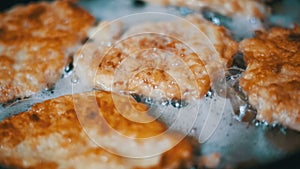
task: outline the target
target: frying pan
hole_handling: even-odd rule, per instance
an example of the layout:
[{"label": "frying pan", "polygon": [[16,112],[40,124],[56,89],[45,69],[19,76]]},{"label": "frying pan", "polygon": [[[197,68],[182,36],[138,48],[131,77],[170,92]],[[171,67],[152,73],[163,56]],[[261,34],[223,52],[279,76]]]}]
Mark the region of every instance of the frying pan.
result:
[{"label": "frying pan", "polygon": [[[204,102],[217,103],[221,100],[224,105],[224,112],[221,120],[213,134],[206,140],[202,142],[201,153],[205,155],[216,152],[220,153],[222,157],[219,168],[265,169],[300,168],[299,160],[300,158],[300,133],[295,131],[280,127],[274,127],[256,122],[242,122],[235,119],[233,108],[229,99],[220,97],[213,94],[205,98]],[[194,12],[186,8],[162,7],[151,5],[138,0],[82,0],[78,3],[88,10],[99,20],[113,20],[123,16],[135,13],[148,12],[162,12],[182,16]],[[272,8],[272,14],[265,22],[266,26],[280,25],[278,26],[290,27],[295,23],[300,22],[300,13],[296,6],[300,6],[300,1],[284,0],[274,1],[269,4]],[[39,95],[48,96],[46,97],[35,97],[15,104],[6,108],[0,116],[1,119],[26,110],[34,103],[47,99],[56,97],[60,95],[67,94],[72,92],[68,86],[60,87],[70,81],[71,76],[62,79],[56,84],[55,91],[50,94],[43,90]],[[195,125],[189,134],[194,136],[200,138],[203,119],[204,113],[195,119]],[[25,4],[31,1],[29,0],[1,1],[1,11],[9,8],[16,4],[22,3]],[[154,106],[154,111],[174,112],[178,110],[171,105],[166,106]],[[241,57],[236,57],[235,66],[242,68],[244,67]],[[192,105],[181,107],[180,110],[184,113],[188,113]],[[205,16],[208,20],[212,17],[218,17],[218,14],[208,12]],[[227,18],[223,16],[219,16],[224,26],[227,26]],[[169,122],[171,117],[160,117],[167,123]],[[205,110],[208,107],[202,106],[201,109]],[[0,166],[0,168],[5,168],[5,166]]]}]

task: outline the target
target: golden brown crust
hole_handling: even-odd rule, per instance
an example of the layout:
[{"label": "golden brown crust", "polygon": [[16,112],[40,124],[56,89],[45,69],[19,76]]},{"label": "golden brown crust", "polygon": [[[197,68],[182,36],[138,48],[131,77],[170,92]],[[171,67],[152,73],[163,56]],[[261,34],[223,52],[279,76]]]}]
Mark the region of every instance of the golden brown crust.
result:
[{"label": "golden brown crust", "polygon": [[277,27],[273,28],[267,32],[257,32],[256,38],[248,39],[241,42],[240,47],[241,50],[244,54],[247,65],[247,69],[243,74],[243,76],[240,81],[240,84],[244,90],[248,93],[250,102],[257,110],[257,118],[260,120],[264,120],[268,122],[277,122],[294,129],[300,130],[300,109],[299,105],[300,101],[300,40],[300,26],[296,26],[292,29],[281,28]]},{"label": "golden brown crust", "polygon": [[44,88],[50,87],[60,76],[69,56],[86,36],[87,29],[94,23],[94,19],[90,14],[70,1],[66,0],[64,1],[56,1],[52,3],[43,2],[24,6],[17,6],[7,12],[0,14],[0,66],[1,72],[6,72],[0,74],[0,103],[8,101],[12,99],[27,97],[35,93]]},{"label": "golden brown crust", "polygon": [[[238,43],[232,39],[228,30],[222,26],[219,26],[211,23],[201,18],[191,15],[187,17],[187,20],[193,24],[201,31],[205,34],[212,44],[216,50],[218,55],[217,58],[222,65],[226,68],[226,67],[230,67],[232,64],[233,57],[236,53],[238,49]],[[213,65],[217,63],[213,61],[215,60],[209,59],[209,57],[215,59],[217,59],[207,54],[203,54],[202,58],[205,63],[206,67],[212,67],[213,70]],[[207,62],[207,61],[211,61],[212,62]]]},{"label": "golden brown crust", "polygon": [[[238,47],[237,43],[230,38],[225,28],[213,24],[195,15],[187,16],[185,20],[167,21],[155,23],[146,23],[132,26],[122,34],[118,31],[110,31],[115,29],[114,22],[110,25],[106,24],[105,28],[99,28],[102,32],[90,37],[104,43],[108,39],[113,43],[112,47],[102,47],[99,51],[99,46],[92,44],[87,44],[77,56],[78,60],[77,65],[77,73],[84,78],[88,76],[89,80],[97,87],[105,90],[118,92],[123,91],[129,93],[142,94],[146,96],[161,99],[161,98],[180,99],[190,99],[201,98],[209,89],[214,78],[213,74],[224,67],[231,65],[232,59]],[[103,31],[110,35],[113,32],[117,32],[109,38],[102,38]]]},{"label": "golden brown crust", "polygon": [[[145,112],[147,108],[144,104],[137,103],[131,98],[123,96],[113,95],[107,92],[92,92],[70,96],[64,96],[36,104],[28,111],[4,120],[0,124],[0,163],[9,166],[21,168],[40,168],[40,166],[51,168],[126,168],[179,168],[193,165],[194,152],[198,147],[196,142],[190,138],[185,138],[175,147],[169,150],[169,144],[176,143],[176,139],[180,134],[169,133],[154,140],[156,142],[143,142],[136,138],[147,138],[158,135],[165,132],[166,128],[163,124],[155,120],[147,123],[140,123],[129,120],[125,117],[135,115],[136,119],[153,119]],[[147,150],[159,149],[163,154],[143,159],[132,159],[124,157],[108,152],[113,150],[113,148],[117,148],[115,153],[120,153],[124,149],[134,153]],[[114,130],[134,139],[129,144],[118,139],[112,135]],[[106,149],[95,144],[97,138],[109,145],[111,149]],[[97,111],[95,111],[93,103],[97,103]],[[162,146],[161,142],[166,142],[168,145]],[[128,147],[132,149],[125,149]]]},{"label": "golden brown crust", "polygon": [[269,13],[268,9],[263,3],[261,0],[145,0],[145,1],[153,3],[157,3],[159,4],[166,5],[183,6],[198,10],[199,9],[208,8],[212,10],[220,13],[224,15],[229,16],[240,15],[250,17],[256,17],[262,19]]}]

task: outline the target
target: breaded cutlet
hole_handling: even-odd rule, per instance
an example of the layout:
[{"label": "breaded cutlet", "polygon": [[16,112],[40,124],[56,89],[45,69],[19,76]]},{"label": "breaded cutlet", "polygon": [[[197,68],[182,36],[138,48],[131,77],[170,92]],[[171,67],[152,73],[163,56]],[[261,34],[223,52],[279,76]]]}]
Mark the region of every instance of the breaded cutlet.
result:
[{"label": "breaded cutlet", "polygon": [[[160,99],[164,98],[175,99],[199,99],[207,92],[217,78],[218,71],[225,70],[227,66],[231,65],[233,56],[237,51],[238,46],[236,42],[230,38],[228,31],[223,27],[215,25],[205,20],[199,16],[192,15],[183,19],[170,21],[150,22],[133,25],[123,32],[122,23],[114,23],[105,22],[99,26],[98,31],[90,38],[97,42],[87,44],[76,54],[75,65],[77,74],[95,87],[103,90],[133,94],[138,94]],[[104,46],[109,42],[111,46]]]},{"label": "breaded cutlet", "polygon": [[100,91],[63,96],[42,102],[32,106],[30,110],[8,118],[0,122],[0,164],[10,167],[23,168],[79,168],[77,169],[87,168],[91,169],[95,168],[116,169],[114,168],[135,169],[167,169],[191,168],[195,163],[196,154],[199,150],[199,144],[193,139],[175,132],[166,131],[169,129],[162,123],[147,114],[148,106],[137,102],[133,98]]},{"label": "breaded cutlet", "polygon": [[265,32],[258,31],[255,38],[247,39],[243,40],[240,44],[240,49],[244,55],[247,67],[240,80],[240,84],[243,89],[249,96],[249,101],[257,110],[257,114],[256,118],[259,120],[271,123],[278,123],[296,130],[300,130],[300,26],[296,26],[291,29],[275,27]]},{"label": "breaded cutlet", "polygon": [[73,1],[65,0],[59,1],[34,3],[24,6],[16,6],[9,10],[0,14],[0,97],[0,104],[14,99],[28,97],[43,89],[51,88],[54,83],[60,78],[63,72],[64,68],[68,63],[72,55],[76,50],[82,41],[86,39],[88,29],[94,24],[94,17],[82,8],[76,5]]}]

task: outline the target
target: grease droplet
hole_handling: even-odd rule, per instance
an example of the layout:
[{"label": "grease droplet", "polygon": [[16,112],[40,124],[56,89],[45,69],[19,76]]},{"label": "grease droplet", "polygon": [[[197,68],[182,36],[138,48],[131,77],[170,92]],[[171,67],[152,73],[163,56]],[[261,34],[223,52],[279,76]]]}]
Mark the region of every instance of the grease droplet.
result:
[{"label": "grease droplet", "polygon": [[79,77],[74,73],[71,78],[71,82],[74,84],[77,84],[79,80]]},{"label": "grease droplet", "polygon": [[153,104],[153,99],[150,97],[146,97],[144,101],[144,103],[149,104],[149,105]]},{"label": "grease droplet", "polygon": [[214,93],[212,90],[209,90],[205,96],[211,98],[213,97]]},{"label": "grease droplet", "polygon": [[195,134],[197,130],[197,128],[193,127],[195,128],[192,128],[190,132],[191,134]]},{"label": "grease droplet", "polygon": [[186,101],[182,100],[178,100],[172,99],[171,101],[171,105],[176,108],[181,108],[187,106],[188,104]]},{"label": "grease droplet", "polygon": [[256,24],[257,23],[257,19],[255,17],[251,17],[249,20],[250,23],[252,24]]},{"label": "grease droplet", "polygon": [[160,105],[164,106],[168,106],[169,104],[169,100],[167,99],[161,99],[159,102]]}]

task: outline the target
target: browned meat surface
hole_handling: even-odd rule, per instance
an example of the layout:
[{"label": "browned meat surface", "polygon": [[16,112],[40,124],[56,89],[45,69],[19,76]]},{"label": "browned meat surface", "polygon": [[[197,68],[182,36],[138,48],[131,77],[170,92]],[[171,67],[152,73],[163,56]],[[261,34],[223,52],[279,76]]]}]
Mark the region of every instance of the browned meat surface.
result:
[{"label": "browned meat surface", "polygon": [[245,40],[241,42],[240,47],[241,50],[244,54],[247,64],[247,68],[240,81],[240,84],[244,90],[248,93],[250,102],[257,110],[257,119],[273,123],[279,123],[294,129],[300,130],[300,27],[298,26],[292,29],[286,29],[277,27],[273,28],[267,32],[258,32],[255,38]]},{"label": "browned meat surface", "polygon": [[6,12],[0,14],[0,71],[0,103],[6,102],[13,99],[27,97],[41,90],[52,86],[60,77],[64,67],[67,63],[68,59],[85,38],[88,28],[94,24],[94,18],[89,13],[70,1],[57,1],[50,3],[42,2],[25,6],[17,6]]},{"label": "browned meat surface", "polygon": [[[213,24],[197,16],[188,16],[186,20],[164,21],[155,23],[151,22],[147,23],[134,25],[124,32],[122,32],[122,23],[117,24],[115,23],[110,24],[106,22],[100,25],[99,32],[92,37],[98,43],[85,45],[77,55],[76,72],[84,79],[98,88],[110,91],[140,94],[156,98],[187,99],[201,98],[209,89],[214,80],[218,78],[216,72],[231,64],[233,55],[237,52],[237,43],[231,39],[225,28]],[[112,47],[100,47],[104,42],[108,42],[112,43]]]},{"label": "browned meat surface", "polygon": [[[0,163],[9,166],[20,168],[90,168],[100,168],[113,169],[117,168],[132,169],[144,168],[159,169],[166,168],[170,169],[191,167],[194,163],[194,152],[198,150],[198,143],[194,140],[188,137],[180,141],[181,134],[170,132],[166,132],[167,129],[165,125],[157,121],[147,114],[147,108],[144,104],[137,103],[131,98],[112,94],[108,92],[102,92],[100,91],[59,97],[51,100],[36,104],[28,111],[4,120],[0,122]],[[129,157],[141,157],[139,158],[127,158]]]}]

